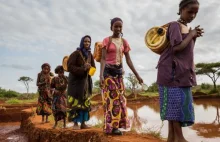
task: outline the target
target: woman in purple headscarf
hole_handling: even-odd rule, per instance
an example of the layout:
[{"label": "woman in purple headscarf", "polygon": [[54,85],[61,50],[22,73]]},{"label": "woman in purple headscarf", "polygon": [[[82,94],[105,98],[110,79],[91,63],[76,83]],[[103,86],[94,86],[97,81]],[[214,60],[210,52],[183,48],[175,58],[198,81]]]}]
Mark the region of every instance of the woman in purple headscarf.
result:
[{"label": "woman in purple headscarf", "polygon": [[68,90],[68,104],[70,108],[70,111],[68,111],[68,120],[74,122],[74,129],[79,129],[78,122],[82,123],[81,124],[81,129],[85,129],[89,127],[84,122],[89,120],[90,103],[89,96],[91,96],[92,92],[92,80],[90,75],[88,75],[88,72],[91,67],[95,67],[94,59],[91,53],[91,47],[90,49],[91,43],[91,37],[87,35],[81,39],[80,47],[70,55],[69,59],[67,64],[69,73]]},{"label": "woman in purple headscarf", "polygon": [[130,47],[127,41],[122,36],[122,31],[123,23],[121,19],[117,17],[111,20],[111,26],[110,28],[113,33],[111,37],[107,37],[103,40],[102,57],[101,62],[100,79],[103,95],[104,93],[104,132],[108,134],[121,135],[123,134],[118,128],[126,128],[130,127],[128,118],[126,104],[126,100],[124,96],[125,88],[123,82],[123,73],[122,58],[124,53],[126,60],[128,65],[137,78],[139,83],[143,83],[143,81],[135,69],[129,55]]}]

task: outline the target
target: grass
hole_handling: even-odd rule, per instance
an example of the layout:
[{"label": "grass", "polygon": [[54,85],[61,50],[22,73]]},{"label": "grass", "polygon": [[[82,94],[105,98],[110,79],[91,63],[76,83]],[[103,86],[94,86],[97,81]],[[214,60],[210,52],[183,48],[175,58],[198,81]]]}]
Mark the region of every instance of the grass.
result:
[{"label": "grass", "polygon": [[155,96],[159,96],[158,92],[140,92],[139,94],[142,96],[150,96],[148,97]]},{"label": "grass", "polygon": [[103,125],[103,123],[99,123],[91,127],[98,128],[103,128],[104,123]]},{"label": "grass", "polygon": [[147,134],[152,136],[158,139],[162,139],[162,136],[160,131],[157,131],[151,130],[147,132]]},{"label": "grass", "polygon": [[8,100],[4,102],[7,104],[21,104],[32,103],[37,102],[37,99],[36,98],[28,100],[20,100],[16,98],[10,98],[12,99],[8,99]]}]

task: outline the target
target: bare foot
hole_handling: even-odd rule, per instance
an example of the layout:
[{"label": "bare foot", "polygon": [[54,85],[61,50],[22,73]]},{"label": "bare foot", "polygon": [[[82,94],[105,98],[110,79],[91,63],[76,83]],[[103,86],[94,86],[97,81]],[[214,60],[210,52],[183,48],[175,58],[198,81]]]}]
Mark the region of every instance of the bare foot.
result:
[{"label": "bare foot", "polygon": [[79,130],[80,128],[78,124],[79,123],[74,123],[73,129],[75,130]]},{"label": "bare foot", "polygon": [[66,128],[66,124],[64,124],[63,126],[64,130]]},{"label": "bare foot", "polygon": [[88,129],[91,128],[86,125],[86,124],[82,124],[80,128],[83,129]]},{"label": "bare foot", "polygon": [[46,120],[48,121],[45,121],[45,123],[49,123],[51,121]]}]

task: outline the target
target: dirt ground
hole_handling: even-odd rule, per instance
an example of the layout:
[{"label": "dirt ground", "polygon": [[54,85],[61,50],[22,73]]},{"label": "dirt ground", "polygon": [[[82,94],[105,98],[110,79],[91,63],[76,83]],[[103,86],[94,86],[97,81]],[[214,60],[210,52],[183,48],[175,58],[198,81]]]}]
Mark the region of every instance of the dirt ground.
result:
[{"label": "dirt ground", "polygon": [[81,130],[74,130],[70,127],[65,129],[60,128],[52,129],[53,124],[49,123],[41,124],[41,117],[36,115],[34,110],[35,104],[30,104],[26,105],[1,105],[0,112],[0,141],[3,142],[29,142],[27,141],[34,142],[67,142],[71,141],[76,142],[160,142],[162,141],[146,134],[137,134],[134,132],[124,132],[123,136],[119,136],[105,135],[101,128],[92,128]]},{"label": "dirt ground", "polygon": [[139,135],[135,133],[130,132],[126,132],[123,136],[117,136],[105,135],[100,128],[92,128],[81,130],[74,130],[70,127],[65,129],[60,128],[52,129],[53,124],[49,123],[41,124],[41,117],[36,115],[33,116],[32,110],[31,109],[27,109],[22,112],[22,117],[21,128],[27,135],[29,139],[29,141],[34,142],[45,142],[49,141],[56,142],[65,142],[69,141],[78,142],[161,142],[161,140],[159,140],[151,136],[147,135]]}]

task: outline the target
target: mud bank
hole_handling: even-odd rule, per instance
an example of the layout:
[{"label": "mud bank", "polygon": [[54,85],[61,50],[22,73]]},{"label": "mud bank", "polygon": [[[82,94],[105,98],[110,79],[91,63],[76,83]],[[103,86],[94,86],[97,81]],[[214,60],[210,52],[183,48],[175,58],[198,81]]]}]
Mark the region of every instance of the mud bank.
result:
[{"label": "mud bank", "polygon": [[60,129],[62,128],[52,129],[52,123],[41,124],[40,121],[41,121],[41,117],[40,116],[36,116],[32,109],[26,109],[22,111],[21,116],[21,130],[26,133],[27,136],[30,142],[66,142],[70,141],[77,142],[140,142],[144,141],[148,142],[160,142],[162,141],[148,135],[140,135],[130,132],[125,133],[123,136],[109,136],[104,134],[100,128],[93,128],[81,130],[73,130],[72,128]]},{"label": "mud bank", "polygon": [[0,122],[20,122],[21,120],[21,114],[22,110],[29,108],[34,107],[37,105],[35,104],[31,104],[15,105],[4,105],[4,104],[0,106]]}]

